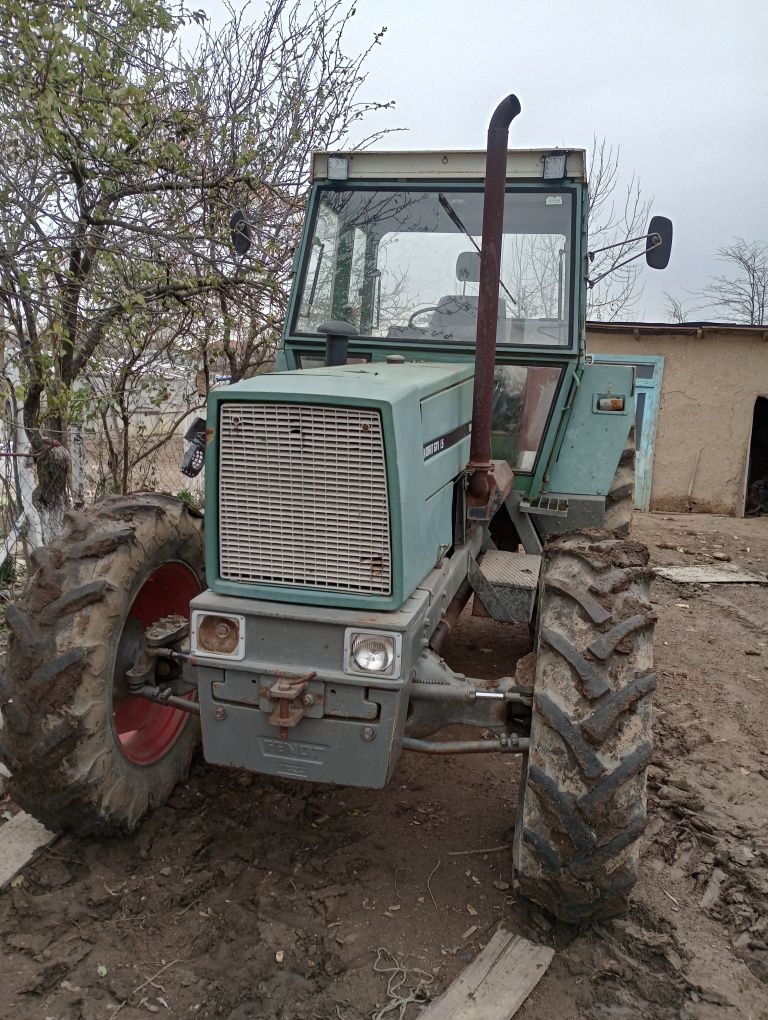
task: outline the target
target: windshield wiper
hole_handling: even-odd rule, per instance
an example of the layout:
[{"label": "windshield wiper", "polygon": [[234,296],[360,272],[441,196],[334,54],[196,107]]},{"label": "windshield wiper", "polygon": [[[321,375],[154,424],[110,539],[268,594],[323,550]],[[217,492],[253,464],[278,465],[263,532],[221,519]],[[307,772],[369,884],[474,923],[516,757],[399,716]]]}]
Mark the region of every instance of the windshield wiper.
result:
[{"label": "windshield wiper", "polygon": [[[441,205],[454,224],[468,239],[480,256],[482,254],[480,247],[464,225],[456,211],[443,193],[439,193],[438,198]],[[517,301],[513,297],[503,281],[499,280],[500,286],[509,298],[513,305],[517,305]]]}]

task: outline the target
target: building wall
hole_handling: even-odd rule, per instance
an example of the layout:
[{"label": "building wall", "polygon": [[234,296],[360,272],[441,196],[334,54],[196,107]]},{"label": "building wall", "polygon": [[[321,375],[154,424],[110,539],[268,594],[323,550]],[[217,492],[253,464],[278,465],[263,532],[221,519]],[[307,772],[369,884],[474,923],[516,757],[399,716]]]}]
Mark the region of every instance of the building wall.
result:
[{"label": "building wall", "polygon": [[665,360],[652,477],[651,510],[693,510],[734,515],[742,514],[753,415],[756,397],[768,395],[768,332],[763,328],[669,326],[588,324],[588,352],[623,356],[662,355]]}]

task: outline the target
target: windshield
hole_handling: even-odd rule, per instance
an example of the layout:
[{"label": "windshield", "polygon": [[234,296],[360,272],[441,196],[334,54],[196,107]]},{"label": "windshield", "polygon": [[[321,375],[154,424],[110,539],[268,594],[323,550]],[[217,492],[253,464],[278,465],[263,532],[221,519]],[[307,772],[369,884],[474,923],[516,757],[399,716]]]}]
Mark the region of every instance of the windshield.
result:
[{"label": "windshield", "polygon": [[[295,313],[294,333],[315,334],[321,322],[342,318],[353,324],[361,335],[423,342],[475,342],[483,203],[483,192],[440,190],[421,191],[328,189],[319,191],[312,239],[306,253],[300,297]],[[499,344],[565,346],[569,341],[571,269],[573,257],[572,196],[568,191],[518,190],[506,193],[497,336]]]}]

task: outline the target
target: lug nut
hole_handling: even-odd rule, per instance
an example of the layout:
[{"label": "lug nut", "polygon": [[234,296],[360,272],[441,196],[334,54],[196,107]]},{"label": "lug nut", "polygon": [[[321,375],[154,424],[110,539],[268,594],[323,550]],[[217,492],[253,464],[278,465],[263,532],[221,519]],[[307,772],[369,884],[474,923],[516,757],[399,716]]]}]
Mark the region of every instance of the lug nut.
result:
[{"label": "lug nut", "polygon": [[214,717],[218,720],[223,720],[227,715],[227,709],[222,706],[217,706],[214,710]]},{"label": "lug nut", "polygon": [[366,726],[361,729],[361,737],[363,740],[370,741],[374,739],[376,734],[374,728],[370,726]]}]

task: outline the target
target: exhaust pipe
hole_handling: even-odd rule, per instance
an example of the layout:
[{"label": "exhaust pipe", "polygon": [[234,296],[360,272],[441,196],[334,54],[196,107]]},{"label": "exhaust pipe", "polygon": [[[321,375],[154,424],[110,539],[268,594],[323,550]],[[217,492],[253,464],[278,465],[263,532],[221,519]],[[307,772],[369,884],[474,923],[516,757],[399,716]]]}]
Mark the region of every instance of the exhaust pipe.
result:
[{"label": "exhaust pipe", "polygon": [[347,361],[349,339],[358,336],[358,331],[354,326],[345,320],[334,320],[318,326],[318,333],[326,337],[325,366],[330,367],[346,365]]},{"label": "exhaust pipe", "polygon": [[486,498],[490,490],[489,476],[492,471],[490,455],[491,408],[495,362],[504,206],[509,125],[522,109],[516,95],[510,95],[499,104],[493,114],[488,128],[477,324],[472,426],[469,469],[470,474],[469,487],[471,495],[478,499]]}]

